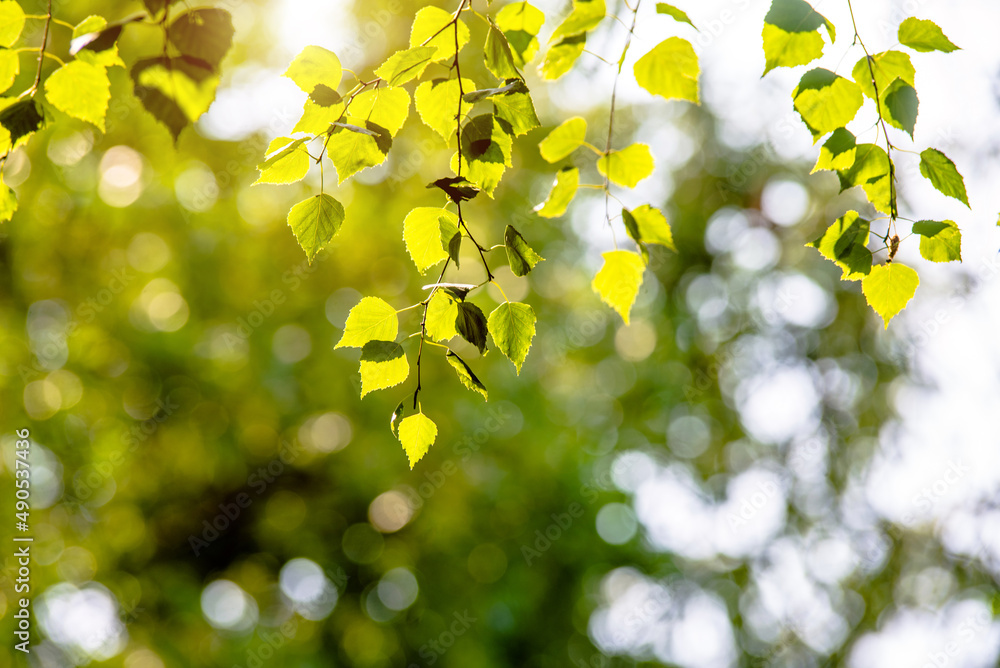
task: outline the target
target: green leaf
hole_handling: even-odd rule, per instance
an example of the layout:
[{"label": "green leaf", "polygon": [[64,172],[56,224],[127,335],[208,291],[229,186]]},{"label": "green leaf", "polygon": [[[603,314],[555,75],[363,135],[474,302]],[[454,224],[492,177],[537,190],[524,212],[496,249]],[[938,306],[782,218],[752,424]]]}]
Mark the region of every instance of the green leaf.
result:
[{"label": "green leaf", "polygon": [[606,15],[606,5],[605,0],[573,0],[573,8],[571,12],[558,26],[551,37],[552,42],[586,33],[596,28]]},{"label": "green leaf", "polygon": [[539,144],[539,150],[542,157],[549,163],[559,162],[585,143],[587,124],[584,118],[577,116],[565,121],[550,132]]},{"label": "green leaf", "polygon": [[835,30],[833,25],[823,16],[814,10],[810,4],[801,0],[774,0],[765,19],[762,35],[766,63],[764,74],[777,67],[793,67],[807,64],[823,55],[824,41],[818,29],[825,26],[831,42],[835,41]]},{"label": "green leaf", "polygon": [[515,302],[506,302],[501,304],[490,314],[488,324],[489,331],[497,347],[505,357],[514,363],[518,376],[530,348],[535,334],[535,327],[536,317],[532,308],[527,304]]},{"label": "green leaf", "polygon": [[480,190],[465,178],[459,176],[439,178],[426,186],[428,188],[436,187],[443,191],[451,200],[457,204],[474,199],[479,194]]},{"label": "green leaf", "polygon": [[38,106],[33,97],[26,97],[21,99],[7,98],[0,98],[0,125],[9,133],[9,143],[4,150],[8,150],[12,146],[16,146],[21,139],[29,136],[38,130],[43,119],[39,111]]},{"label": "green leaf", "polygon": [[79,37],[93,33],[98,33],[105,29],[107,25],[107,21],[103,16],[95,15],[90,15],[76,25],[73,29],[71,39],[75,40]]},{"label": "green leaf", "polygon": [[631,308],[635,301],[642,283],[645,265],[640,255],[626,251],[617,250],[603,253],[604,264],[593,279],[592,287],[602,300],[618,312],[626,325],[628,325]]},{"label": "green leaf", "polygon": [[893,81],[898,78],[911,86],[915,86],[915,70],[907,53],[891,50],[868,57],[863,57],[857,62],[852,71],[852,76],[865,95],[875,101],[875,87],[872,83],[872,75],[873,71],[880,101],[884,92]]},{"label": "green leaf", "polygon": [[45,82],[46,99],[55,107],[72,117],[92,123],[103,132],[105,128],[105,118],[110,98],[110,83],[106,70],[98,66],[77,60],[61,67],[51,74]]},{"label": "green leaf", "polygon": [[[422,121],[443,138],[446,142],[456,134],[457,130],[455,115],[459,98],[459,84],[457,79],[437,78],[420,84],[416,89],[414,96],[416,109]],[[475,83],[471,80],[462,78],[462,90],[467,91],[475,90]]]},{"label": "green leaf", "polygon": [[9,49],[0,49],[0,92],[8,90],[13,84],[20,71],[20,60],[17,52]]},{"label": "green leaf", "polygon": [[381,87],[376,89],[364,91],[355,96],[350,106],[351,115],[365,120],[387,129],[390,135],[395,136],[400,130],[409,116],[410,96],[404,88]]},{"label": "green leaf", "polygon": [[512,273],[517,276],[526,276],[536,264],[544,259],[529,246],[523,236],[511,225],[506,226],[504,236],[505,246],[509,264]]},{"label": "green leaf", "polygon": [[432,58],[436,51],[434,47],[428,46],[424,47],[416,47],[406,50],[398,51],[388,58],[376,71],[376,75],[383,79],[390,86],[398,86],[422,75],[427,66],[432,62]]},{"label": "green leaf", "polygon": [[814,142],[824,135],[847,125],[856,115],[863,103],[863,96],[857,84],[826,69],[816,68],[805,73],[793,93],[794,107],[814,137]]},{"label": "green leaf", "polygon": [[10,221],[18,206],[17,195],[10,187],[5,184],[0,175],[0,222],[6,222]]},{"label": "green leaf", "polygon": [[390,429],[394,437],[399,438],[399,426],[400,422],[413,412],[408,409],[407,402],[404,400],[398,404],[390,418]]},{"label": "green leaf", "polygon": [[459,301],[447,291],[443,289],[436,289],[431,296],[427,308],[425,330],[427,335],[436,341],[447,341],[459,335],[455,325],[459,314]]},{"label": "green leaf", "polygon": [[856,158],[854,163],[850,168],[838,171],[842,191],[854,186],[861,186],[873,206],[880,211],[887,214],[894,215],[896,211],[896,206],[891,185],[890,162],[885,150],[875,144],[861,144],[856,147]]},{"label": "green leaf", "polygon": [[319,84],[336,90],[342,80],[343,70],[339,59],[334,52],[318,46],[307,46],[295,57],[283,75],[293,80],[300,89],[311,95]]},{"label": "green leaf", "polygon": [[516,67],[511,49],[505,36],[492,22],[488,32],[484,50],[485,64],[488,69],[498,80],[517,79],[521,76]]},{"label": "green leaf", "polygon": [[586,34],[581,34],[572,37],[568,37],[548,48],[539,69],[543,79],[548,80],[555,80],[566,74],[573,66],[586,47]]},{"label": "green leaf", "polygon": [[[512,129],[508,123],[492,114],[482,114],[467,122],[463,128],[461,136],[461,172],[470,181],[491,197],[507,167],[512,166]],[[457,156],[452,159],[452,170],[457,172],[458,162]]]},{"label": "green leaf", "polygon": [[317,84],[313,91],[309,93],[309,99],[321,107],[331,107],[343,102],[343,97],[335,90],[323,84]]},{"label": "green leaf", "polygon": [[456,354],[449,350],[446,356],[446,360],[455,370],[460,380],[465,387],[470,390],[481,394],[485,401],[489,398],[486,387],[476,376],[468,365]]},{"label": "green leaf", "polygon": [[271,142],[267,149],[267,159],[258,165],[260,176],[253,185],[264,183],[275,184],[286,184],[293,183],[304,178],[309,169],[311,160],[307,151],[303,145],[307,138],[301,138],[296,140],[286,137],[278,137]]},{"label": "green leaf", "polygon": [[632,239],[641,244],[655,244],[664,246],[676,252],[670,226],[662,212],[647,204],[630,211],[623,209],[623,218],[627,216],[627,231]]},{"label": "green leaf", "polygon": [[942,262],[961,261],[961,233],[956,223],[950,220],[938,221],[924,220],[913,224],[912,233],[920,235],[920,252],[922,257],[932,262]]},{"label": "green leaf", "polygon": [[201,8],[188,11],[178,16],[167,29],[167,38],[182,54],[201,60],[213,69],[217,69],[230,47],[235,32],[229,12],[215,8]]},{"label": "green leaf", "polygon": [[931,21],[909,17],[900,24],[898,31],[898,41],[903,45],[921,52],[927,52],[936,50],[948,53],[959,49],[959,47],[952,43],[944,34],[940,27]]},{"label": "green leaf", "polygon": [[94,51],[87,48],[78,52],[77,57],[78,60],[106,69],[115,66],[126,67],[125,63],[121,58],[119,54],[117,44],[111,44],[108,48],[98,51]]},{"label": "green leaf", "polygon": [[411,471],[414,466],[429,450],[434,443],[437,435],[437,428],[434,422],[421,413],[417,413],[403,419],[400,423],[398,429],[398,435],[408,459]]},{"label": "green leaf", "polygon": [[963,178],[952,161],[944,153],[932,148],[928,148],[920,153],[921,158],[919,168],[922,175],[931,181],[932,185],[940,192],[947,196],[953,197],[969,207],[966,189]]},{"label": "green leaf", "polygon": [[[409,374],[409,365],[401,344],[392,341],[372,340],[363,345],[360,359],[361,391],[362,398],[370,392],[395,386],[405,381]],[[401,433],[403,425],[399,426]]]},{"label": "green leaf", "polygon": [[568,167],[558,172],[552,189],[544,203],[534,208],[540,217],[551,218],[562,216],[574,198],[579,188],[579,169]]},{"label": "green leaf", "polygon": [[[387,129],[372,122],[346,116],[344,124],[335,126],[327,145],[327,153],[337,170],[339,184],[360,170],[381,164],[385,160],[392,145],[392,137]],[[370,131],[372,134],[354,131],[345,126],[352,126]]]},{"label": "green leaf", "polygon": [[855,136],[845,128],[837,128],[821,147],[819,158],[811,173],[822,170],[847,170],[855,163],[857,148]]},{"label": "green leaf", "polygon": [[465,340],[474,345],[479,349],[480,354],[485,354],[487,346],[487,326],[486,317],[478,306],[470,302],[462,301],[457,304],[457,313],[455,325],[458,332]]},{"label": "green leaf", "polygon": [[182,129],[196,120],[207,110],[213,101],[219,80],[217,75],[201,61],[186,56],[178,57],[160,57],[141,60],[133,65],[131,73],[135,86],[135,93],[147,110],[168,128],[176,141]]},{"label": "green leaf", "polygon": [[876,313],[882,317],[886,330],[891,319],[901,311],[913,297],[919,284],[919,278],[917,272],[911,268],[897,263],[886,263],[872,268],[870,273],[862,281],[862,289],[867,301]]},{"label": "green leaf", "polygon": [[[303,132],[315,135],[324,134],[330,129],[330,125],[341,117],[345,109],[345,104],[342,102],[327,106],[320,105],[310,97],[305,101],[302,115],[293,129],[292,133]],[[316,86],[317,90],[322,84]]]},{"label": "green leaf", "polygon": [[6,47],[10,47],[17,42],[23,30],[25,23],[25,14],[19,3],[13,0],[0,0],[0,46]]},{"label": "green leaf", "polygon": [[817,249],[825,257],[842,269],[841,280],[860,280],[870,273],[872,266],[872,254],[867,248],[870,231],[870,222],[862,218],[854,211],[848,211],[834,222],[819,238],[806,245]]},{"label": "green leaf", "polygon": [[544,13],[526,2],[516,2],[504,6],[495,17],[496,26],[504,33],[510,46],[515,65],[521,67],[532,60],[537,53],[539,46],[537,36],[544,22]]},{"label": "green leaf", "polygon": [[509,124],[515,136],[520,136],[539,126],[540,122],[538,118],[532,101],[526,85],[520,80],[515,80],[510,84],[511,90],[491,97],[494,107],[494,115]]},{"label": "green leaf", "polygon": [[394,341],[398,333],[398,317],[396,309],[380,298],[369,296],[361,299],[357,305],[351,309],[345,324],[344,332],[340,340],[333,348],[352,347],[363,348],[369,341]]},{"label": "green leaf", "polygon": [[[416,14],[412,25],[409,43],[411,47],[431,47],[430,59],[435,62],[454,60],[456,54],[455,43],[455,27],[446,27],[453,19],[453,14],[438,7],[429,6],[421,9]],[[470,30],[460,19],[457,23],[459,51],[467,44],[470,38]]]},{"label": "green leaf", "polygon": [[598,159],[597,164],[598,171],[612,182],[623,187],[634,188],[638,183],[652,174],[654,167],[654,161],[648,146],[636,142],[619,151],[614,151]]},{"label": "green leaf", "polygon": [[345,218],[345,212],[341,203],[328,194],[323,193],[309,198],[294,205],[289,212],[287,220],[300,246],[305,252],[310,263],[319,251],[329,243],[339,230]]},{"label": "green leaf", "polygon": [[638,84],[653,95],[658,95],[666,99],[680,99],[699,104],[699,95],[698,78],[700,70],[697,56],[690,42],[678,37],[672,37],[663,41],[639,59],[634,66],[634,74]]},{"label": "green leaf", "polygon": [[663,2],[658,2],[656,6],[657,13],[667,15],[680,22],[686,23],[697,29],[685,12],[674,6]]},{"label": "green leaf", "polygon": [[906,131],[912,138],[918,113],[918,99],[916,91],[912,86],[901,79],[896,77],[883,93],[881,103],[883,118],[892,126]]},{"label": "green leaf", "polygon": [[443,208],[429,207],[417,207],[408,213],[404,221],[403,236],[407,249],[421,275],[429,268],[448,258],[447,243],[458,232],[458,217],[453,213]]}]

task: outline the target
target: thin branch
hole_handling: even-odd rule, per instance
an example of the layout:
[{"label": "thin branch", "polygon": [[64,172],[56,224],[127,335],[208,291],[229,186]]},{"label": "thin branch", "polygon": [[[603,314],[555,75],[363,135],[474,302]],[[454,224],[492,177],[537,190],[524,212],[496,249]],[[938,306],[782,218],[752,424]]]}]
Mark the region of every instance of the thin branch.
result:
[{"label": "thin branch", "polygon": [[47,7],[47,12],[44,25],[42,42],[39,51],[37,66],[36,76],[33,84],[31,90],[37,90],[41,80],[42,71],[50,26],[52,19],[52,0],[48,0]]}]

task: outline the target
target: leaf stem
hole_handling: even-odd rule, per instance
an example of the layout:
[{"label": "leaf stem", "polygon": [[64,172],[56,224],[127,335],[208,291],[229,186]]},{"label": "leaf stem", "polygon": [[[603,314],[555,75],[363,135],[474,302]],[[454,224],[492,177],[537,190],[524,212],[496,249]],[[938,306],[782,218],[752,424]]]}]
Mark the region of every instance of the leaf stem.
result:
[{"label": "leaf stem", "polygon": [[36,75],[30,91],[36,91],[41,81],[42,70],[49,32],[52,19],[52,0],[48,0],[42,39],[38,57]]}]

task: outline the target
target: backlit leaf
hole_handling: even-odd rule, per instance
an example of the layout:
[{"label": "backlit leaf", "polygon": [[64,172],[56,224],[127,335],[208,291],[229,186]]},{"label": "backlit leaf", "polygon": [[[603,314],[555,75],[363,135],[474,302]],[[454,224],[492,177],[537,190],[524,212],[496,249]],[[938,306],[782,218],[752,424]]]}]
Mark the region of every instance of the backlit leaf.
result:
[{"label": "backlit leaf", "polygon": [[872,267],[871,271],[862,281],[862,290],[868,303],[883,320],[886,330],[891,319],[901,311],[913,297],[919,284],[919,278],[916,271],[911,268],[901,264],[894,262]]},{"label": "backlit leaf", "polygon": [[593,30],[604,18],[606,14],[606,5],[605,0],[573,0],[573,8],[570,14],[557,26],[551,38],[551,42],[556,42],[564,38],[576,36]]},{"label": "backlit leaf", "polygon": [[336,90],[341,81],[343,72],[339,58],[333,52],[318,46],[307,46],[294,59],[283,75],[293,80],[300,89],[311,94],[318,85],[323,85]]},{"label": "backlit leaf", "polygon": [[920,172],[925,178],[929,179],[934,187],[944,195],[952,197],[969,206],[964,180],[953,162],[944,153],[932,148],[928,148],[920,153]]},{"label": "backlit leaf", "polygon": [[441,239],[450,240],[458,230],[458,218],[454,213],[443,208],[427,207],[418,207],[409,212],[404,220],[403,235],[407,249],[421,275],[429,268],[448,258],[448,249]]},{"label": "backlit leaf", "polygon": [[893,197],[894,191],[891,186],[890,162],[884,149],[874,144],[861,144],[856,146],[856,157],[852,167],[838,171],[842,191],[854,186],[861,186],[872,205],[881,212],[888,214],[895,214],[896,204]]},{"label": "backlit leaf", "polygon": [[501,304],[490,314],[488,324],[489,331],[497,347],[501,353],[513,362],[518,375],[531,346],[535,331],[536,316],[530,305],[516,302],[506,302]]},{"label": "backlit leaf", "polygon": [[592,287],[604,302],[613,308],[622,318],[625,324],[629,324],[630,312],[642,284],[645,265],[641,256],[632,252],[617,250],[603,253],[604,263],[592,282]]},{"label": "backlit leaf", "polygon": [[388,58],[376,71],[376,75],[383,79],[390,86],[398,86],[420,76],[430,63],[436,51],[434,47],[424,46],[426,47],[416,47],[406,50],[398,51]]},{"label": "backlit leaf", "polygon": [[17,52],[9,49],[0,49],[0,92],[8,90],[13,84],[20,71],[20,60]]},{"label": "backlit leaf", "polygon": [[961,233],[956,223],[950,220],[939,221],[923,220],[914,224],[912,228],[913,233],[920,235],[920,252],[922,257],[933,262],[940,262],[961,261]]},{"label": "backlit leaf", "polygon": [[370,341],[394,341],[398,332],[398,315],[396,309],[380,298],[369,296],[363,298],[351,309],[345,323],[344,332],[340,340],[334,347],[338,348],[347,347],[362,347]]},{"label": "backlit leaf", "polygon": [[819,29],[825,27],[829,35],[831,43],[835,40],[835,30],[833,24],[813,9],[811,5],[803,0],[774,0],[766,16],[762,33],[765,62],[764,74],[777,67],[793,67],[807,64],[823,55],[824,41]]},{"label": "backlit leaf", "polygon": [[355,96],[349,107],[350,114],[354,117],[364,119],[388,130],[391,136],[395,136],[403,126],[409,115],[410,97],[408,92],[402,88],[380,87],[373,90],[366,90]]},{"label": "backlit leaf", "polygon": [[398,437],[407,456],[411,471],[414,466],[429,450],[434,443],[437,435],[437,428],[434,422],[420,412],[402,419],[398,428]]},{"label": "backlit leaf", "polygon": [[511,49],[504,35],[494,24],[490,24],[484,50],[486,68],[497,78],[502,81],[513,78],[520,78],[520,74],[517,70]]},{"label": "backlit leaf", "polygon": [[658,2],[656,6],[657,13],[669,16],[680,22],[686,23],[696,28],[686,13],[680,9],[668,3]]},{"label": "backlit leaf", "polygon": [[949,40],[938,25],[931,21],[909,17],[900,24],[898,31],[898,41],[902,44],[920,52],[927,52],[936,50],[948,53],[960,49]]},{"label": "backlit leaf", "polygon": [[893,50],[875,54],[871,58],[863,57],[857,62],[852,71],[852,76],[865,95],[871,99],[875,100],[875,88],[872,83],[872,77],[873,73],[880,97],[894,80],[898,78],[911,86],[915,86],[915,71],[909,56],[905,53]]},{"label": "backlit leaf", "polygon": [[545,202],[534,209],[540,217],[551,218],[562,216],[574,198],[579,188],[579,169],[567,167],[558,172],[551,191]]},{"label": "backlit leaf", "polygon": [[217,69],[231,45],[234,34],[234,30],[229,12],[216,8],[198,8],[186,12],[176,17],[167,29],[168,40],[183,54],[200,60],[208,64],[212,69]]},{"label": "backlit leaf", "polygon": [[855,162],[857,150],[856,139],[852,133],[844,128],[837,128],[821,147],[819,158],[811,173],[822,170],[828,170],[832,171],[849,169]]},{"label": "backlit leaf", "polygon": [[[453,18],[452,13],[434,6],[422,7],[416,14],[411,29],[409,45],[413,47],[431,47],[430,59],[436,62],[447,60],[453,60],[456,54],[455,47],[455,26],[449,26]],[[470,30],[460,19],[457,23],[459,49],[463,48],[468,42],[470,37]]]},{"label": "backlit leaf", "polygon": [[598,171],[612,182],[618,185],[630,188],[634,188],[638,183],[652,174],[654,167],[653,157],[647,145],[638,143],[630,145],[619,151],[613,151],[609,154],[598,159],[597,164]]},{"label": "backlit leaf", "polygon": [[485,386],[466,363],[458,355],[451,351],[446,354],[446,360],[455,370],[461,383],[468,389],[481,394],[485,401],[488,399],[488,393]]},{"label": "backlit leaf", "polygon": [[436,341],[447,341],[459,335],[456,327],[456,321],[458,317],[458,308],[459,300],[444,289],[436,289],[431,296],[428,304],[425,327],[426,333],[430,338]]},{"label": "backlit leaf", "polygon": [[586,47],[586,34],[580,34],[572,37],[568,37],[548,48],[539,69],[543,79],[548,80],[555,80],[566,74],[573,66]]},{"label": "backlit leaf", "polygon": [[565,121],[550,132],[539,144],[539,151],[544,160],[552,163],[562,160],[584,144],[587,127],[586,119],[576,116]]},{"label": "backlit leaf", "polygon": [[499,95],[495,95],[490,98],[494,106],[494,116],[509,124],[515,136],[521,136],[540,125],[531,97],[525,84],[520,80],[515,80],[511,85],[511,89]]},{"label": "backlit leaf", "polygon": [[[508,123],[492,114],[482,114],[467,122],[463,128],[461,136],[461,172],[470,181],[491,197],[507,167],[512,166],[512,129]],[[453,171],[457,171],[458,161],[453,157],[452,164]]]},{"label": "backlit leaf", "polygon": [[0,46],[6,47],[10,47],[17,42],[23,30],[25,23],[25,14],[19,3],[13,0],[0,0]]},{"label": "backlit leaf", "polygon": [[[392,341],[373,340],[368,342],[363,346],[360,360],[361,392],[362,398],[370,392],[395,386],[405,381],[409,374],[409,367],[407,359],[400,344]],[[400,424],[400,431],[402,434],[403,424]]]},{"label": "backlit leaf", "polygon": [[10,221],[17,208],[18,203],[16,193],[0,178],[0,223]]},{"label": "backlit leaf", "polygon": [[487,346],[487,323],[485,315],[479,307],[471,302],[461,301],[457,305],[456,329],[463,339],[476,346],[481,354],[485,354]]},{"label": "backlit leaf", "polygon": [[272,141],[267,150],[267,159],[258,165],[260,175],[253,185],[264,183],[275,184],[288,184],[303,179],[309,170],[311,159],[304,146],[305,138],[294,140],[287,137],[279,137]]},{"label": "backlit leaf", "polygon": [[[422,82],[416,89],[414,96],[416,109],[422,121],[444,139],[448,141],[456,135],[457,129],[456,114],[459,97],[459,87],[458,80],[453,78],[438,78],[428,81]],[[462,89],[466,92],[476,89],[474,82],[463,77],[462,82]],[[464,111],[469,107],[463,106]]]},{"label": "backlit leaf", "polygon": [[385,160],[392,145],[392,137],[387,129],[370,121],[364,121],[357,118],[348,117],[344,119],[345,124],[368,130],[373,134],[356,132],[342,126],[335,126],[327,145],[327,153],[337,170],[339,184],[360,170],[381,164]]},{"label": "backlit leaf", "polygon": [[663,41],[639,59],[634,66],[634,74],[639,85],[652,94],[668,99],[682,99],[698,104],[699,98],[698,76],[700,71],[697,57],[690,42],[678,37],[672,37]]},{"label": "backlit leaf", "polygon": [[110,82],[105,68],[78,60],[66,64],[51,74],[45,82],[46,98],[52,105],[70,116],[91,123],[104,132],[105,126],[105,118],[110,98]]},{"label": "backlit leaf", "polygon": [[912,138],[918,113],[918,99],[915,88],[901,79],[897,78],[891,82],[882,95],[881,106],[884,119],[892,126],[906,131]]},{"label": "backlit leaf", "polygon": [[872,254],[867,248],[870,230],[870,222],[862,218],[854,211],[848,211],[834,222],[819,238],[807,245],[817,249],[822,255],[836,264],[842,271],[841,280],[860,280],[870,273],[872,266]]},{"label": "backlit leaf", "polygon": [[816,68],[805,73],[793,93],[794,107],[813,135],[815,141],[824,135],[847,125],[856,115],[863,103],[863,96],[857,84],[826,69]]},{"label": "backlit leaf", "polygon": [[323,193],[309,198],[300,202],[290,209],[287,220],[300,246],[305,252],[310,263],[319,251],[329,243],[339,230],[344,220],[345,212],[341,203],[328,194]]},{"label": "backlit leaf", "polygon": [[631,218],[628,231],[631,238],[636,241],[643,244],[655,244],[664,246],[676,252],[670,226],[663,213],[649,205],[645,204],[638,207],[631,211],[623,210],[623,214],[627,213]]},{"label": "backlit leaf", "polygon": [[544,13],[526,2],[516,2],[504,6],[495,17],[496,26],[505,34],[510,46],[515,65],[521,67],[534,58],[539,48],[537,36],[544,22]]},{"label": "backlit leaf", "polygon": [[544,259],[529,246],[523,236],[511,225],[506,226],[504,236],[505,246],[509,264],[512,273],[517,276],[526,276],[536,264]]}]

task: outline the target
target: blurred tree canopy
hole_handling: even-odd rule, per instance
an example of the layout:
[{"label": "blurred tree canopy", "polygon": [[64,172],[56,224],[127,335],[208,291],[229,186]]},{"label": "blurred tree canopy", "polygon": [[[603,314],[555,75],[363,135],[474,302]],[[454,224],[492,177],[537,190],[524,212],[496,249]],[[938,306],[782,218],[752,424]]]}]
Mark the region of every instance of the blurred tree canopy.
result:
[{"label": "blurred tree canopy", "polygon": [[[607,185],[581,190],[564,217],[537,215],[556,174],[540,143],[566,119],[564,90],[540,83],[570,55],[544,51],[542,75],[535,74],[537,28],[509,38],[515,75],[496,85],[529,85],[537,126],[509,138],[511,164],[494,192],[460,203],[469,228],[487,250],[513,225],[542,260],[514,273],[499,260],[474,300],[486,315],[508,301],[532,304],[537,321],[530,353],[520,370],[463,335],[450,343],[490,393],[471,393],[439,350],[421,366],[421,403],[434,407],[437,441],[411,471],[388,417],[414,384],[360,398],[359,351],[337,345],[361,296],[375,295],[397,308],[423,304],[438,269],[419,275],[402,239],[403,222],[414,207],[441,207],[446,195],[426,184],[453,175],[452,149],[414,113],[379,164],[335,188],[329,165],[287,185],[255,184],[274,136],[289,132],[298,117],[268,119],[235,140],[213,134],[211,114],[192,125],[216,95],[287,67],[269,48],[275,40],[270,1],[216,3],[234,17],[235,37],[205,8],[177,7],[214,40],[187,40],[184,24],[169,28],[162,2],[21,3],[29,17],[53,13],[72,27],[52,25],[51,53],[69,54],[73,27],[97,14],[113,25],[88,24],[87,40],[109,39],[128,68],[76,59],[107,74],[108,105],[99,125],[46,89],[43,123],[4,160],[3,181],[16,191],[17,207],[0,243],[0,382],[5,478],[14,479],[14,429],[29,428],[32,442],[32,666],[415,666],[838,665],[895,605],[905,577],[930,566],[946,572],[969,601],[991,601],[993,581],[972,563],[953,559],[925,530],[883,526],[857,502],[857,480],[891,411],[892,382],[901,373],[857,283],[841,280],[855,260],[835,251],[836,266],[807,246],[853,209],[876,219],[881,196],[895,224],[895,193],[860,191],[842,178],[806,177],[813,165],[783,161],[763,145],[733,148],[706,107],[622,94],[609,132],[610,90],[581,114],[598,155],[560,155],[564,167],[598,181],[612,171],[608,146],[652,145],[657,171],[636,192],[615,191],[630,211],[647,204],[666,215],[671,245],[626,232],[648,265],[632,306],[609,310],[590,285],[610,243],[605,215]],[[411,40],[412,3],[381,0],[341,9],[360,29],[342,60],[367,76]],[[323,190],[333,193],[347,212],[333,242],[310,248],[288,230],[288,211]],[[621,45],[629,26],[596,25],[590,1],[573,3],[582,30],[557,29],[552,48],[583,51],[580,35]],[[455,257],[440,239],[453,284],[483,284],[478,245],[464,240]],[[783,557],[814,549],[834,556],[824,577],[796,572]],[[0,601],[5,630],[15,628],[14,564],[8,552]],[[461,77],[497,81],[490,56],[463,59]],[[37,51],[22,53],[13,89],[31,88]],[[774,610],[775,577],[806,593]],[[803,405],[778,405],[773,378],[805,395]],[[423,332],[421,308],[399,313],[401,332]],[[470,44],[483,44],[497,27],[470,19]],[[351,140],[378,142],[367,126],[351,125]],[[581,81],[606,64],[581,58]],[[296,106],[325,104],[284,87]],[[0,667],[22,664],[20,653],[0,651]],[[15,499],[6,486],[0,505],[9,519]],[[794,64],[768,51],[768,67]],[[22,40],[41,39],[31,18]],[[789,16],[769,14],[772,31]],[[46,77],[64,65],[45,62]]]}]

